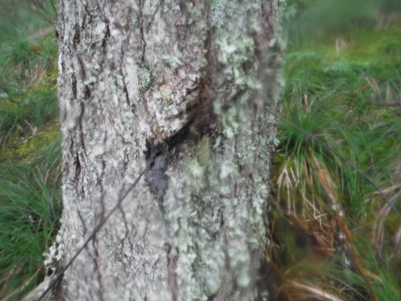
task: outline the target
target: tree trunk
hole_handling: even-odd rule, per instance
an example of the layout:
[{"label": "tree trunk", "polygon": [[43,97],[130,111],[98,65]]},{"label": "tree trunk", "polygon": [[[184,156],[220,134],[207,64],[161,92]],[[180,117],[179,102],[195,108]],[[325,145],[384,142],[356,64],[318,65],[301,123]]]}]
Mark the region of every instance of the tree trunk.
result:
[{"label": "tree trunk", "polygon": [[63,258],[59,264],[52,256],[48,275],[55,274],[73,255],[98,222],[115,206],[119,197],[147,165],[151,166],[146,175],[66,272],[61,285],[52,294],[59,300],[271,300],[274,283],[264,249],[270,244],[265,229],[268,219],[268,200],[272,156],[276,143],[276,126],[274,118],[266,112],[266,108],[276,110],[282,87],[281,75],[282,43],[278,0],[163,1],[147,0],[61,0],[59,16],[60,69],[59,88],[63,142],[63,203],[62,230],[53,254]]}]

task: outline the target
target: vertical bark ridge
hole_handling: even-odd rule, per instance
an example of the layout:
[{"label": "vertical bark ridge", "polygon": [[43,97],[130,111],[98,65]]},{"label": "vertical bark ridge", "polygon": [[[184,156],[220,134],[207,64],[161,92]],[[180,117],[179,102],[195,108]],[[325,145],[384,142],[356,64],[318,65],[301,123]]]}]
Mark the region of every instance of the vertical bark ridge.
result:
[{"label": "vertical bark ridge", "polygon": [[136,0],[113,1],[100,0],[70,1],[60,3],[60,64],[59,95],[62,114],[63,152],[63,237],[66,261],[84,240],[85,234],[114,206],[120,193],[147,164],[154,164],[147,176],[113,216],[65,275],[62,291],[64,300],[89,300],[95,296],[100,300],[269,300],[268,263],[256,234],[268,245],[264,232],[267,216],[271,157],[275,146],[275,121],[264,108],[276,108],[280,95],[280,75],[281,49],[278,1],[218,1]]}]

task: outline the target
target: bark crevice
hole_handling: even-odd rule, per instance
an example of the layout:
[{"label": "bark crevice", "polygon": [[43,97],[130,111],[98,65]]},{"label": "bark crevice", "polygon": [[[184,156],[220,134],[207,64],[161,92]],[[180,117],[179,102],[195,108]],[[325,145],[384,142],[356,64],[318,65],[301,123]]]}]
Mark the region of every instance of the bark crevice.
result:
[{"label": "bark crevice", "polygon": [[61,299],[70,300],[100,299],[109,300],[212,300],[217,301],[266,300],[266,282],[271,275],[264,268],[270,264],[263,260],[263,248],[255,234],[256,228],[264,244],[269,240],[264,235],[271,155],[274,148],[275,130],[274,120],[264,110],[267,105],[274,108],[279,98],[280,85],[273,43],[280,25],[274,23],[278,2],[273,0],[265,6],[261,0],[239,1],[126,0],[116,1],[95,0],[87,2],[61,0],[60,23],[60,63],[59,98],[62,111],[63,151],[63,240],[65,244],[65,261],[70,259],[86,235],[117,201],[122,189],[130,185],[145,166],[149,167],[146,178],[127,199],[65,273]]}]

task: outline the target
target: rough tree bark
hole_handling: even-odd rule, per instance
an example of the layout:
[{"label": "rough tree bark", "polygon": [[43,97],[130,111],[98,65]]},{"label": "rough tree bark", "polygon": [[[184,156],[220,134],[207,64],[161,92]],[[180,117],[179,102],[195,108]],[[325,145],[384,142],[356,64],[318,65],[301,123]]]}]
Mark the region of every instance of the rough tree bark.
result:
[{"label": "rough tree bark", "polygon": [[56,299],[78,300],[269,300],[274,284],[263,249],[270,242],[265,233],[265,225],[268,221],[268,202],[271,161],[276,142],[276,126],[274,118],[266,112],[266,107],[275,110],[280,97],[282,48],[279,0],[192,0],[188,1],[168,0],[61,0],[59,16],[60,73],[59,88],[63,142],[63,204],[62,229],[48,259],[49,275],[54,274],[74,253],[98,222],[116,203],[118,198],[149,163],[152,168],[65,274],[62,283],[54,293]]}]

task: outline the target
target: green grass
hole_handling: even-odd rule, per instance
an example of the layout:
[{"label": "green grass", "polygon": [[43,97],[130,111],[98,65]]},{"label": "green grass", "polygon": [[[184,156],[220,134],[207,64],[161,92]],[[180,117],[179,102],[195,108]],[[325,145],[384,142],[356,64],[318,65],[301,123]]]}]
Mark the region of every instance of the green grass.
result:
[{"label": "green grass", "polygon": [[[401,120],[401,39],[401,20],[399,16],[384,26],[370,13],[368,5],[363,10],[349,12],[319,27],[318,19],[327,17],[324,12],[331,11],[333,18],[335,10],[341,10],[348,5],[342,2],[318,1],[298,1],[298,5],[313,2],[315,6],[303,10],[292,18],[297,27],[289,27],[289,45],[285,63],[286,86],[281,109],[282,116],[310,133],[349,160],[376,182],[389,198],[395,197],[395,207],[401,208],[397,185],[401,179]],[[314,285],[344,300],[368,300],[374,295],[379,300],[398,300],[401,295],[401,255],[397,234],[401,227],[401,221],[397,215],[388,210],[385,201],[378,196],[374,188],[362,178],[349,166],[308,136],[280,121],[278,136],[280,141],[275,162],[274,180],[276,195],[276,223],[288,226],[270,230],[285,238],[291,235],[305,237],[309,251],[303,251],[307,255],[295,262],[291,261],[291,254],[296,254],[299,246],[287,243],[289,257],[286,264],[281,267],[284,276],[282,290],[287,292],[293,298],[317,298],[319,291],[313,291]],[[326,268],[328,272],[315,275],[303,266],[302,272],[293,273],[295,268],[316,252],[316,248],[327,251],[313,257],[319,258],[319,270]],[[349,248],[342,252],[336,250],[339,243],[338,229],[340,229]],[[299,280],[316,276],[308,289],[297,287]],[[344,211],[344,217],[338,216],[332,207],[338,206]],[[384,1],[387,8],[399,5],[394,2]],[[345,257],[351,265],[347,268],[343,267]],[[319,29],[314,31],[313,26]]]},{"label": "green grass", "polygon": [[29,135],[36,132],[42,126],[49,121],[57,117],[59,108],[58,110],[57,94],[55,82],[57,77],[56,63],[57,47],[57,42],[54,36],[50,35],[40,41],[33,41],[29,40],[25,37],[15,40],[3,42],[0,46],[0,134],[1,138],[0,142],[0,147],[9,141]]},{"label": "green grass", "polygon": [[[401,111],[400,93],[401,79],[399,72],[401,65],[401,48],[398,56],[387,51],[386,44],[391,43],[393,48],[401,47],[401,42],[394,40],[394,33],[401,35],[401,26],[395,24],[394,27],[380,31],[362,30],[350,37],[349,48],[336,52],[334,45],[318,44],[311,46],[296,46],[297,50],[289,53],[286,63],[287,83],[282,110],[283,116],[315,135],[356,164],[360,168],[368,172],[372,178],[382,185],[389,185],[391,163],[400,161],[399,147],[401,143],[399,115]],[[299,157],[309,146],[321,156],[326,156],[326,163],[343,171],[347,169],[344,164],[336,161],[330,153],[319,151],[319,145],[287,125],[282,125],[282,144],[280,148],[294,156],[294,151]],[[363,210],[361,201],[353,202],[350,211],[354,215]],[[343,190],[355,191],[355,182],[343,181]],[[380,42],[375,38],[380,36]],[[353,187],[347,187],[347,183]]]},{"label": "green grass", "polygon": [[44,278],[43,254],[50,246],[58,229],[61,212],[61,174],[60,170],[61,150],[61,139],[58,127],[58,106],[56,86],[57,70],[57,41],[53,32],[36,41],[28,36],[44,27],[50,26],[38,15],[31,12],[37,8],[30,1],[2,1],[2,9],[0,21],[0,226],[0,300],[19,300]]},{"label": "green grass", "polygon": [[[59,172],[54,179],[50,176],[49,171],[41,168],[34,162],[31,164],[2,166],[2,173],[0,177],[0,262],[0,298],[3,299],[11,293],[15,293],[9,300],[17,300],[21,299],[21,293],[25,293],[36,286],[43,277],[43,252],[50,247],[53,238],[59,226],[59,219],[61,212],[61,198],[59,186]],[[30,170],[28,166],[32,166]]]},{"label": "green grass", "polygon": [[57,133],[51,135],[51,142],[40,148],[32,151],[16,164],[9,161],[1,163],[0,177],[0,300],[10,295],[10,300],[20,300],[21,296],[33,288],[42,280],[44,275],[43,258],[43,252],[48,249],[59,227],[59,219],[61,215],[61,191],[60,187],[61,177],[60,167],[61,151],[61,135]]},{"label": "green grass", "polygon": [[345,270],[342,266],[331,264],[321,273],[326,277],[330,278],[336,281],[338,286],[342,286],[342,294],[345,300],[350,300],[354,299],[359,300],[369,300],[368,295],[361,293],[371,290],[378,300],[384,301],[391,300],[401,300],[401,293],[399,280],[392,267],[390,260],[386,259],[379,263],[376,257],[374,256],[375,252],[370,246],[370,242],[363,238],[362,242],[357,243],[358,248],[364,251],[363,257],[366,268],[364,276],[370,281],[370,287],[367,286],[366,280],[359,274],[351,270]]}]

